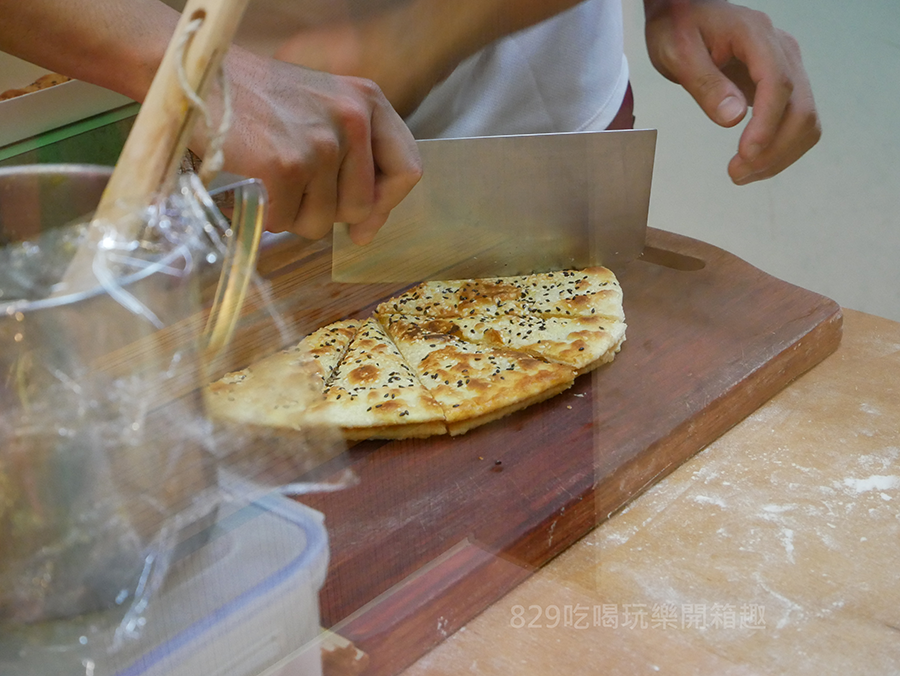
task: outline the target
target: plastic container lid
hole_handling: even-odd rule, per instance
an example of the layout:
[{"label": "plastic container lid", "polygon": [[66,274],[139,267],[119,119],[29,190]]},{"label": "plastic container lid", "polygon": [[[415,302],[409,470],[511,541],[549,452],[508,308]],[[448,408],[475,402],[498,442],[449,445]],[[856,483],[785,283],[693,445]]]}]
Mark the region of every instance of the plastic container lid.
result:
[{"label": "plastic container lid", "polygon": [[[294,501],[274,495],[247,505],[225,506],[203,545],[173,564],[167,584],[130,626],[121,624],[121,613],[115,618],[96,616],[0,631],[0,672],[25,676],[44,676],[51,673],[81,673],[94,676],[254,676],[289,663],[291,674],[321,676],[318,595],[329,567],[327,537],[321,514]],[[123,628],[133,630],[135,638],[122,635]]]}]

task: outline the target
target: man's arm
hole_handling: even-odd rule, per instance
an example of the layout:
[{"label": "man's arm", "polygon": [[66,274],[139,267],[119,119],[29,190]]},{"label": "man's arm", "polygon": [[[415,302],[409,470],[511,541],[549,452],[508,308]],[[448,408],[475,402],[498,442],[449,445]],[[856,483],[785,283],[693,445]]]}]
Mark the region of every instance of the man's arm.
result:
[{"label": "man's arm", "polygon": [[[351,234],[360,244],[373,238],[392,208],[405,196],[422,174],[413,136],[374,83],[356,78],[340,78],[256,56],[238,48],[230,49],[225,66],[233,94],[234,120],[225,145],[225,168],[231,172],[263,179],[270,196],[268,227],[273,230],[290,230],[310,238],[323,237],[337,221],[352,223]],[[158,0],[0,0],[0,49],[51,70],[117,91],[136,100],[143,100],[180,16]],[[202,155],[204,140],[199,134],[191,147]]]},{"label": "man's arm", "polygon": [[395,5],[360,19],[335,22],[303,30],[283,45],[275,54],[278,58],[327,72],[368,78],[376,82],[397,110],[405,116],[412,112],[433,87],[448,75],[461,62],[495,40],[538,23],[578,4],[583,0],[401,0]]},{"label": "man's arm", "polygon": [[178,13],[156,0],[67,0],[63,3],[56,0],[0,0],[0,50],[54,71],[119,92],[137,101],[143,100],[179,18]]},{"label": "man's arm", "polygon": [[774,27],[766,14],[720,0],[644,0],[646,23],[645,32],[650,60],[661,74],[684,87],[713,121],[725,127],[735,126],[745,117],[749,105],[753,107],[752,116],[741,136],[737,153],[729,163],[728,171],[733,181],[741,185],[773,176],[789,166],[817,143],[822,133],[810,84],[801,60],[799,47],[793,37]]}]

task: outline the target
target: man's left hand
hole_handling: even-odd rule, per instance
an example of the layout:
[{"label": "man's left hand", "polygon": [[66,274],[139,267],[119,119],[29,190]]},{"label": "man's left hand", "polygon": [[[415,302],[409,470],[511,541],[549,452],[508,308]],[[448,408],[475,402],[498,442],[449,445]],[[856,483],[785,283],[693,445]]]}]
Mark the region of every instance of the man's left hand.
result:
[{"label": "man's left hand", "polygon": [[741,136],[737,153],[729,163],[728,172],[734,182],[741,185],[774,176],[796,161],[817,143],[821,135],[821,127],[808,77],[802,64],[798,44],[792,36],[774,27],[768,16],[758,11],[719,0],[645,0],[646,21],[645,32],[650,60],[661,74],[684,87],[713,121],[724,127],[733,127],[744,118],[750,105],[754,110]]}]

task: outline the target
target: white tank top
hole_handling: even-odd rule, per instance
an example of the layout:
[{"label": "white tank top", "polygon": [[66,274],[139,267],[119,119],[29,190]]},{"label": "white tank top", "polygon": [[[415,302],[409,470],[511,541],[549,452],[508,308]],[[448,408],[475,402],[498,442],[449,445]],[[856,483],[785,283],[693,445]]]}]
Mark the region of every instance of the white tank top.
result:
[{"label": "white tank top", "polygon": [[430,138],[594,130],[605,129],[619,110],[628,85],[628,66],[623,51],[623,22],[621,0],[588,0],[552,18],[499,40],[466,60],[432,91],[406,121],[417,138]]},{"label": "white tank top", "polygon": [[[628,85],[628,66],[623,53],[623,21],[621,0],[588,0],[541,23],[501,39],[467,59],[443,82],[433,89],[407,122],[417,138],[451,137],[605,129],[619,110]],[[272,55],[276,46],[302,26],[323,22],[345,4],[331,0],[255,0],[240,26],[238,42],[262,54]],[[349,0],[349,5],[365,6],[374,0]],[[168,4],[183,5],[184,0],[165,0]]]}]

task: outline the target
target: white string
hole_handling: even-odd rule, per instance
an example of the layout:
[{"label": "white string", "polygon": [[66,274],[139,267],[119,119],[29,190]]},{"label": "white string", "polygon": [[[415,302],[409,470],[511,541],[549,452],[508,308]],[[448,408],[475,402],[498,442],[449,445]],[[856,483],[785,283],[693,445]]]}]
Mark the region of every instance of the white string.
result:
[{"label": "white string", "polygon": [[179,82],[185,95],[194,106],[203,114],[210,137],[206,155],[199,171],[200,180],[205,184],[220,171],[224,163],[224,142],[233,117],[228,83],[224,70],[224,59],[218,70],[217,77],[223,94],[223,109],[222,116],[218,129],[214,128],[214,122],[210,108],[197,93],[188,80],[185,65],[185,52],[190,41],[201,27],[204,19],[198,18],[188,23],[184,33],[179,39],[176,45],[176,69]]},{"label": "white string", "polygon": [[[198,18],[189,22],[176,44],[175,60],[177,77],[184,94],[188,99],[203,115],[210,135],[207,156],[201,166],[198,178],[205,184],[221,170],[224,160],[223,148],[226,135],[230,126],[232,114],[230,95],[224,71],[224,62],[219,68],[217,74],[223,96],[223,110],[221,122],[216,130],[210,108],[197,93],[188,80],[185,66],[186,50],[190,42],[202,25],[204,19]],[[109,266],[109,259],[117,254],[112,254],[101,245],[92,263],[94,273],[102,287],[121,305],[136,315],[142,316],[157,328],[163,328],[163,324],[155,313],[129,292],[120,286]],[[145,228],[150,226],[147,221]]]}]

